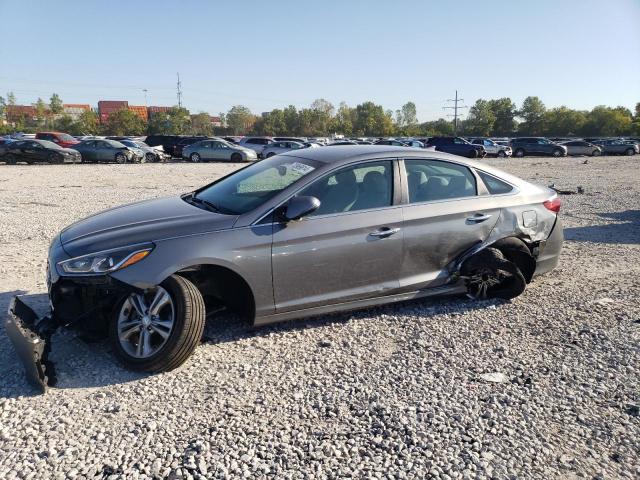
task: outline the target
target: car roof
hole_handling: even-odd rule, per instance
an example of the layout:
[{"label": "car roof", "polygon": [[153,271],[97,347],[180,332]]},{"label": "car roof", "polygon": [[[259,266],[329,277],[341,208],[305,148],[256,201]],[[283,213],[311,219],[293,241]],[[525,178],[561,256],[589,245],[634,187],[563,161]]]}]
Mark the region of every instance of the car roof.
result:
[{"label": "car roof", "polygon": [[480,161],[469,159],[456,155],[421,148],[380,145],[345,145],[343,146],[334,146],[330,148],[321,148],[294,150],[285,152],[278,155],[280,157],[292,157],[336,165],[347,164],[352,162],[387,158],[420,159],[429,159],[446,161],[470,167],[488,173],[520,187],[532,187],[530,183],[518,177]]}]

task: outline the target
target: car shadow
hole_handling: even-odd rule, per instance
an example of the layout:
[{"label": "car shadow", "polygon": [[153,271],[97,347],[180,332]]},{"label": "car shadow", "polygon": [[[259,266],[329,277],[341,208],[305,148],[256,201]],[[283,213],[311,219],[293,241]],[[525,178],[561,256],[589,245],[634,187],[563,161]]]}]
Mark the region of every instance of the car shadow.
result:
[{"label": "car shadow", "polygon": [[580,227],[569,227],[564,229],[564,235],[566,240],[575,241],[584,241],[597,243],[618,244],[640,244],[640,210],[627,210],[620,212],[601,213],[597,215],[604,219],[612,220],[615,222],[598,225],[592,225]]},{"label": "car shadow", "polygon": [[[437,297],[407,301],[395,304],[300,319],[253,328],[234,314],[221,312],[208,318],[203,338],[203,344],[218,344],[303,329],[318,328],[349,322],[350,320],[383,315],[405,315],[428,316],[455,311],[460,313],[486,308],[504,302],[500,300],[474,301],[458,297]],[[61,329],[52,338],[52,350],[49,359],[54,362],[57,378],[56,389],[94,388],[131,382],[153,375],[126,370],[117,363],[106,340],[90,343],[80,339],[72,329]],[[38,395],[41,391],[27,382],[22,366],[7,335],[0,335],[0,398]],[[41,316],[47,312],[48,298],[46,294],[23,296],[24,301]],[[13,295],[23,295],[22,291],[0,292],[0,307],[5,313]]]}]

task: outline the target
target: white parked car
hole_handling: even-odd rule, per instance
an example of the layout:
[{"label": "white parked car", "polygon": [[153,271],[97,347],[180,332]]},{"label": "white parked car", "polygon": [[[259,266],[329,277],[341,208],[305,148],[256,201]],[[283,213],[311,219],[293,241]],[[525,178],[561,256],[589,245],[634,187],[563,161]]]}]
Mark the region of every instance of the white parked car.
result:
[{"label": "white parked car", "polygon": [[469,140],[472,144],[481,145],[483,146],[486,152],[487,156],[508,157],[512,156],[512,148],[508,145],[502,145],[490,139],[484,138],[473,138]]}]

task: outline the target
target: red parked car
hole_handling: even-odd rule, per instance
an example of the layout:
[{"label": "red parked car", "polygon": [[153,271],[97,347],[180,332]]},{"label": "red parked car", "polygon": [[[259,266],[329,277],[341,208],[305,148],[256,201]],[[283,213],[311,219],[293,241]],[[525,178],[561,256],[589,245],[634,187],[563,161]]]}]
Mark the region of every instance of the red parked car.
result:
[{"label": "red parked car", "polygon": [[66,133],[56,132],[38,132],[36,135],[36,139],[47,140],[53,142],[57,144],[63,148],[74,148],[72,147],[80,142],[70,135]]}]

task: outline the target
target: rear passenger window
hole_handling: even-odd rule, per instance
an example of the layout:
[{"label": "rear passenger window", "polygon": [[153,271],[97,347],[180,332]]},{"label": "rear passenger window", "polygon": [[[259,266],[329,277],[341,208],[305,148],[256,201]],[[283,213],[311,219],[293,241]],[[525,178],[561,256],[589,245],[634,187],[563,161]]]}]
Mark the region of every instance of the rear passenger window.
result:
[{"label": "rear passenger window", "polygon": [[478,171],[478,173],[488,190],[490,194],[505,194],[510,192],[513,190],[513,186],[486,173]]},{"label": "rear passenger window", "polygon": [[458,198],[469,197],[477,195],[477,189],[475,177],[468,168],[457,164],[436,160],[404,160],[408,183],[409,202],[414,203]]}]

